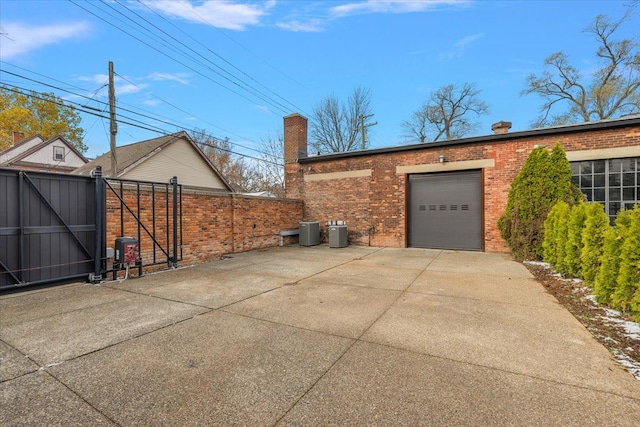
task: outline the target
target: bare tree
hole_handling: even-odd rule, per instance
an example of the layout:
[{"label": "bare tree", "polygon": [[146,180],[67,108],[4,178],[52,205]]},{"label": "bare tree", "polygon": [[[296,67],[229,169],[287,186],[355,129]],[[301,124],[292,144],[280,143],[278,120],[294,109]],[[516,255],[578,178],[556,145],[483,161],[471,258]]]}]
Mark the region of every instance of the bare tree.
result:
[{"label": "bare tree", "polygon": [[357,86],[346,103],[342,103],[334,96],[330,96],[320,101],[313,110],[311,120],[311,145],[314,150],[319,153],[344,152],[366,147],[362,147],[362,121],[371,116],[371,91],[367,88]]},{"label": "bare tree", "polygon": [[472,121],[472,119],[488,113],[489,109],[486,103],[479,98],[480,91],[471,83],[465,83],[460,86],[452,84],[444,86],[431,93],[429,100],[422,105],[418,110],[414,112],[410,120],[405,121],[401,124],[405,130],[405,136],[424,144],[428,138],[432,141],[436,141],[442,138],[447,139],[460,138],[477,129],[478,123]]},{"label": "bare tree", "polygon": [[261,155],[262,161],[257,164],[260,177],[260,191],[266,191],[276,197],[285,197],[284,170],[284,138],[281,133],[275,138],[269,137],[261,140]]},{"label": "bare tree", "polygon": [[[631,18],[632,6],[620,20],[613,22],[605,15],[598,15],[592,24],[583,31],[594,36],[599,45],[596,54],[602,64],[585,77],[579,69],[570,64],[568,56],[563,52],[555,52],[544,61],[545,69],[541,75],[531,75],[527,77],[526,87],[521,94],[536,94],[542,97],[544,101],[540,109],[540,115],[531,126],[536,127],[602,120],[640,112],[640,54],[637,41],[630,39],[615,40],[614,35],[623,23]],[[559,109],[560,113],[551,113]]]},{"label": "bare tree", "polygon": [[189,132],[193,140],[201,149],[218,171],[229,183],[234,191],[243,192],[251,192],[256,191],[256,173],[248,162],[241,157],[233,154],[233,146],[228,138],[220,139],[212,136],[203,129],[196,129]]}]

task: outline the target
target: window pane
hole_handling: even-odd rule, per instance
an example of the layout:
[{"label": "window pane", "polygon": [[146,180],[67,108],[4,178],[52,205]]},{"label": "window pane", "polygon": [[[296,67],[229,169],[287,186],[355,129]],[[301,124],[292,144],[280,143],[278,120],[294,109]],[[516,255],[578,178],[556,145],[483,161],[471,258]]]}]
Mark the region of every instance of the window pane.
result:
[{"label": "window pane", "polygon": [[590,175],[586,176],[581,176],[581,180],[580,187],[583,188],[588,188],[592,187],[592,180]]},{"label": "window pane", "polygon": [[605,167],[606,161],[604,160],[600,160],[598,161],[594,161],[593,164],[593,169],[594,173],[605,173]]},{"label": "window pane", "polygon": [[609,186],[614,187],[618,187],[621,185],[621,181],[620,174],[609,174]]},{"label": "window pane", "polygon": [[630,200],[634,200],[635,198],[635,188],[633,187],[625,187],[623,190],[623,200],[627,201]]},{"label": "window pane", "polygon": [[606,201],[605,200],[605,189],[603,188],[599,189],[594,189],[594,197],[595,201],[602,202]]},{"label": "window pane", "polygon": [[576,185],[574,186],[579,186],[579,182],[580,182],[579,176],[572,176],[571,180],[572,184]]},{"label": "window pane", "polygon": [[593,199],[593,190],[591,189],[584,189],[583,187],[582,191],[585,195],[588,201],[592,201]]},{"label": "window pane", "polygon": [[609,200],[612,201],[620,201],[621,199],[621,192],[619,188],[610,188],[609,191]]},{"label": "window pane", "polygon": [[626,173],[624,174],[623,175],[623,185],[626,186],[635,186],[635,174],[633,173]]},{"label": "window pane", "polygon": [[623,172],[635,172],[635,159],[633,158],[628,158],[626,159],[621,159],[622,167]]},{"label": "window pane", "polygon": [[579,173],[580,167],[580,163],[578,162],[574,162],[570,163],[570,164],[572,172],[574,175]]},{"label": "window pane", "polygon": [[616,215],[617,213],[620,209],[620,203],[609,203],[609,216]]},{"label": "window pane", "polygon": [[620,159],[611,159],[613,160],[609,160],[609,172],[620,172],[621,170],[621,163],[622,163]]},{"label": "window pane", "polygon": [[635,204],[636,203],[625,203],[625,210],[632,210],[634,208]]},{"label": "window pane", "polygon": [[585,161],[580,163],[580,173],[583,174],[591,174],[592,170],[592,162],[590,161]]},{"label": "window pane", "polygon": [[603,174],[593,175],[593,186],[596,187],[604,187],[605,185],[605,175]]}]

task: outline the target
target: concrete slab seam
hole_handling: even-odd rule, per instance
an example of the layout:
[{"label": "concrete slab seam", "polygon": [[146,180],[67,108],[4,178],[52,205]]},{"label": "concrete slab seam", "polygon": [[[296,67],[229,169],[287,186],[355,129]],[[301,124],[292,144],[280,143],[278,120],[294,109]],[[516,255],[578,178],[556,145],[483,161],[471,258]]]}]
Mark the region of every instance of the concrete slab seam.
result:
[{"label": "concrete slab seam", "polygon": [[[356,343],[360,342],[362,338],[371,328],[402,296],[406,292],[402,291],[398,295],[394,301],[374,320],[369,325],[345,350],[316,380],[290,407],[273,425],[277,425],[290,413],[292,409],[296,407],[301,400],[310,393],[320,380],[326,376],[331,370],[353,347]],[[415,282],[415,281],[437,257],[437,256],[427,264],[419,275],[408,285],[405,290]]]},{"label": "concrete slab seam", "polygon": [[93,405],[77,392],[70,387],[64,382],[50,372],[45,372],[45,373],[68,390],[74,395],[76,396],[92,409],[104,417],[115,425],[120,427],[120,424],[110,417],[105,413],[101,411]]}]

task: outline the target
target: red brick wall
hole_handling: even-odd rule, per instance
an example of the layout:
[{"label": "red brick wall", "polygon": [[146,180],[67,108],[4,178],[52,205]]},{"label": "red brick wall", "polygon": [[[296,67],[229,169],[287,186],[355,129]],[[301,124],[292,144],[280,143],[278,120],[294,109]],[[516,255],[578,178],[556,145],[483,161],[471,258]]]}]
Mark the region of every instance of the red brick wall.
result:
[{"label": "red brick wall", "polygon": [[[299,200],[263,198],[197,190],[182,187],[182,243],[183,261],[179,264],[186,265],[218,258],[222,255],[278,245],[280,230],[296,229],[303,216],[303,202]],[[125,208],[123,213],[124,233],[120,232],[121,203],[111,190],[107,189],[107,246],[113,246],[116,238],[122,235],[138,238],[138,225],[131,213]],[[171,230],[167,241],[166,226],[166,210],[169,206],[169,230],[173,229],[171,221],[173,205],[171,193],[167,202],[164,192],[156,190],[155,201],[156,239],[164,248],[173,246]],[[142,188],[140,192],[140,205],[139,216],[149,231],[153,232],[153,209],[150,189]],[[153,260],[153,241],[142,228],[140,237],[142,262],[148,263]],[[138,203],[135,188],[125,188],[123,193],[125,201],[134,214],[138,217]],[[166,260],[164,253],[156,247],[156,259],[161,262]],[[295,237],[287,237],[284,243],[291,243]]]},{"label": "red brick wall", "polygon": [[[325,221],[333,219],[346,221],[349,228],[349,239],[351,243],[379,246],[406,247],[406,174],[396,174],[396,167],[439,163],[439,155],[444,154],[448,162],[493,159],[496,166],[483,169],[484,207],[484,236],[485,250],[491,252],[504,252],[508,249],[497,227],[497,221],[504,212],[510,184],[518,173],[532,149],[537,145],[546,145],[550,151],[558,141],[566,151],[573,151],[632,146],[640,146],[640,128],[636,127],[601,129],[551,135],[539,135],[523,138],[509,138],[502,135],[493,142],[489,136],[481,142],[447,146],[431,146],[427,144],[415,150],[392,153],[373,153],[369,155],[339,159],[319,159],[301,163],[287,164],[285,177],[287,194],[302,198],[305,203],[304,220],[320,220],[323,228]],[[364,170],[371,169],[371,177],[345,178],[317,181],[313,180],[305,181],[304,177],[324,173]]]}]

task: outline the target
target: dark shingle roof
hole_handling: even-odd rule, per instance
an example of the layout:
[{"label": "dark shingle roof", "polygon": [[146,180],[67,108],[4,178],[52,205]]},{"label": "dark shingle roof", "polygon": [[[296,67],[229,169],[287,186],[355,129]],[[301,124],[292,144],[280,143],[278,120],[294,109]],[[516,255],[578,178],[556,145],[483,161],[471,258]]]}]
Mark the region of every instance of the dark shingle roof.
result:
[{"label": "dark shingle roof", "polygon": [[[123,146],[116,147],[116,154],[118,165],[118,175],[122,175],[129,168],[146,157],[180,139],[186,139],[208,164],[212,170],[222,181],[230,191],[232,188],[226,179],[219,172],[211,162],[198,147],[185,131],[175,133]],[[102,172],[103,176],[111,177],[111,160],[110,151],[98,157],[94,160],[79,168],[72,172],[76,175],[90,175],[92,170],[98,166],[102,166]]]},{"label": "dark shingle roof", "polygon": [[[118,147],[116,147],[116,153],[118,164],[118,171],[120,175],[128,168],[136,162],[158,149],[164,147],[184,135],[188,140],[189,138],[185,132],[177,133]],[[77,175],[90,175],[90,172],[98,166],[102,167],[103,176],[112,176],[111,171],[111,158],[110,151],[99,156],[94,160],[79,168],[73,172]]]}]

